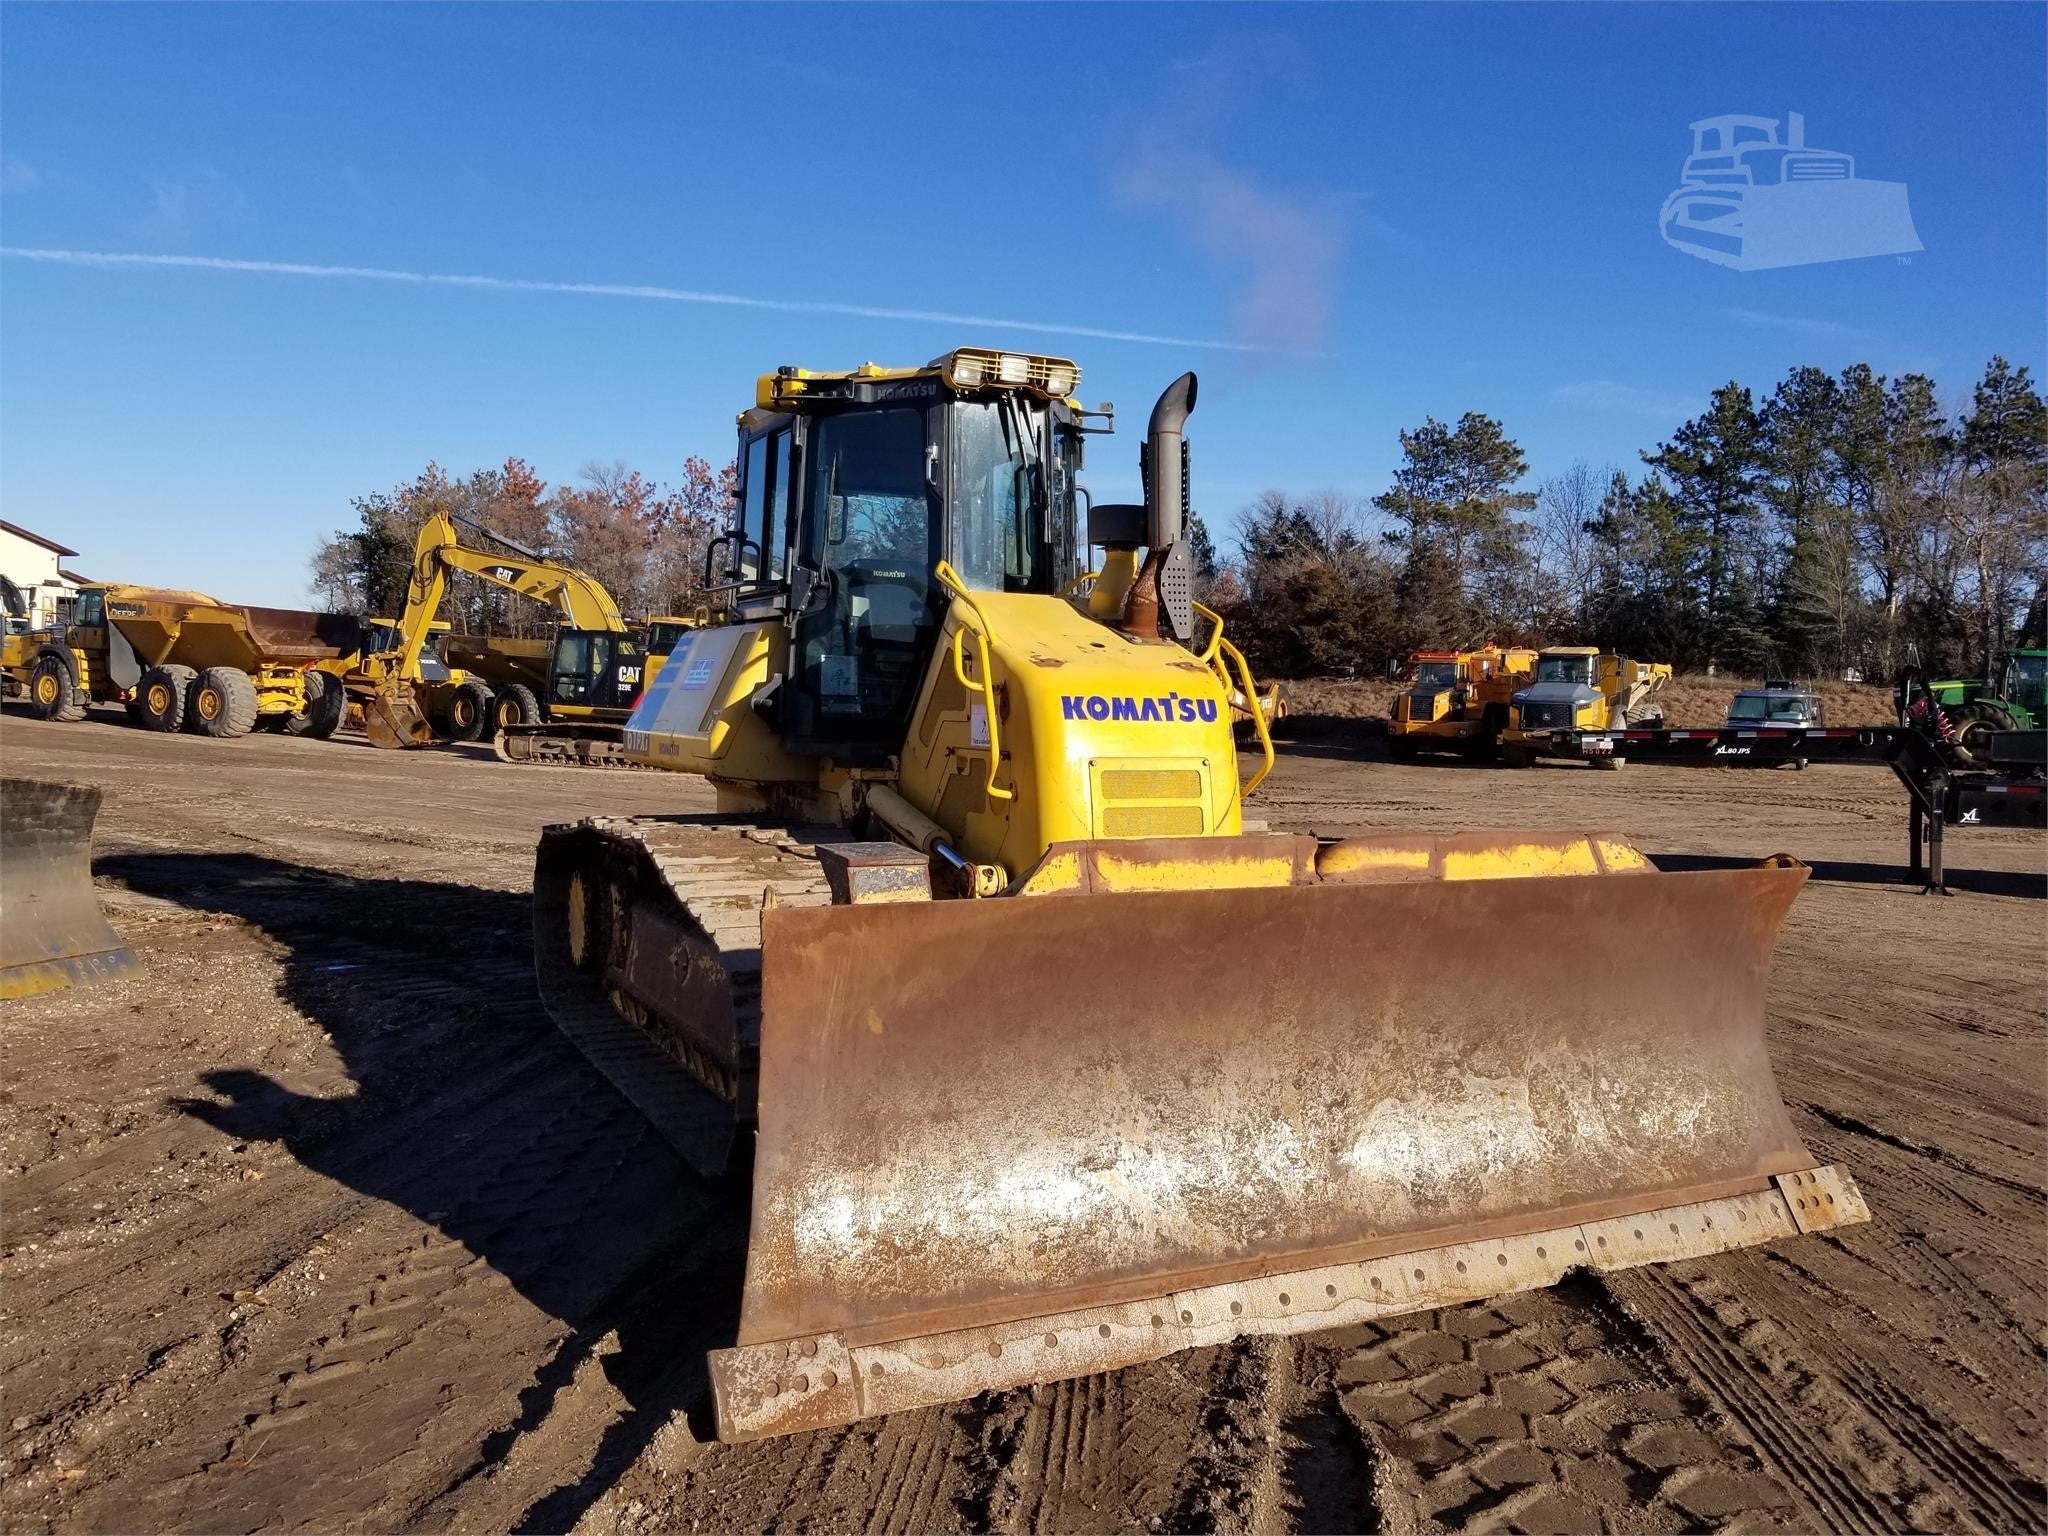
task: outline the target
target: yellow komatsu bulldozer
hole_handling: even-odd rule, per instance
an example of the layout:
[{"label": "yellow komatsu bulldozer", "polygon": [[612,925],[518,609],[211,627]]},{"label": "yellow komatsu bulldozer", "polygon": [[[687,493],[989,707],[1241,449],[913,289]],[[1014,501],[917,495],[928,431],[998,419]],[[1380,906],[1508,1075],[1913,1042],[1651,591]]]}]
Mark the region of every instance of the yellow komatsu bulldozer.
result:
[{"label": "yellow komatsu bulldozer", "polygon": [[427,518],[418,536],[404,613],[393,629],[389,651],[365,659],[365,673],[374,680],[363,699],[365,732],[380,747],[428,746],[436,737],[429,716],[435,698],[424,677],[449,573],[461,571],[555,609],[562,622],[542,647],[547,692],[538,694],[511,669],[492,665],[516,659],[488,648],[464,654],[500,678],[479,721],[480,733],[491,735],[502,760],[602,764],[626,761],[620,749],[625,721],[646,684],[650,666],[646,628],[628,624],[610,593],[597,578],[484,529],[482,533],[501,549],[487,550],[463,544],[454,519],[441,512]]},{"label": "yellow komatsu bulldozer", "polygon": [[[709,1363],[721,1439],[777,1434],[1122,1366],[1242,1335],[1317,1330],[1552,1283],[1568,1271],[1690,1257],[1864,1218],[1853,1181],[1810,1156],[1787,1119],[1764,1048],[1764,986],[1777,930],[1807,872],[1798,863],[1665,875],[1619,837],[1583,832],[1372,835],[1328,841],[1248,826],[1244,804],[1274,761],[1262,711],[1250,711],[1258,751],[1239,759],[1230,696],[1259,693],[1216,617],[1191,600],[1185,420],[1197,397],[1192,373],[1159,397],[1140,452],[1144,502],[1077,513],[1084,431],[1103,431],[1066,359],[961,348],[922,368],[767,374],[740,423],[741,524],[726,537],[722,612],[680,642],[625,733],[633,758],[710,779],[716,812],[549,826],[537,850],[534,926],[541,993],[565,1031],[699,1170],[751,1169],[751,1228],[737,1339]],[[1428,959],[1491,931],[1518,934],[1514,964],[1446,968]]]}]

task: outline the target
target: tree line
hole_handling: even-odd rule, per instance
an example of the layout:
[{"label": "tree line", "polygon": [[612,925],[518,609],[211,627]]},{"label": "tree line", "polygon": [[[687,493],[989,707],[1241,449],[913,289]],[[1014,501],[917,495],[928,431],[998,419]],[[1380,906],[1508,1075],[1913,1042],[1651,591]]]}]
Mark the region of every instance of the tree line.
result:
[{"label": "tree line", "polygon": [[1413,649],[1499,643],[1598,643],[1644,659],[1758,675],[1888,677],[1909,659],[1942,675],[1977,675],[2010,644],[2048,645],[2048,408],[2025,368],[1994,357],[1962,406],[1945,410],[1931,378],[1915,373],[1888,379],[1861,363],[1839,373],[1796,367],[1762,399],[1732,380],[1631,472],[1581,463],[1531,487],[1526,456],[1495,418],[1469,412],[1453,426],[1433,419],[1400,435],[1402,459],[1387,490],[1369,500],[1269,491],[1240,516],[1235,559],[1224,560],[1201,534],[1209,596],[1265,675],[1376,676]]},{"label": "tree line", "polygon": [[[457,479],[433,462],[409,483],[351,500],[357,522],[321,541],[313,554],[311,582],[317,600],[332,610],[396,618],[405,603],[418,531],[437,511],[455,517],[464,544],[483,550],[525,548],[583,570],[602,582],[628,617],[691,612],[701,604],[707,543],[732,522],[737,490],[736,464],[717,469],[694,455],[685,461],[680,485],[660,485],[623,464],[588,465],[579,484],[549,486],[519,457]],[[452,573],[443,614],[458,632],[543,637],[559,622],[557,614],[466,573]]]},{"label": "tree line", "polygon": [[[1387,489],[1368,500],[1270,490],[1241,514],[1227,558],[1198,518],[1191,534],[1205,591],[1263,676],[1378,676],[1413,649],[1498,643],[1595,643],[1688,669],[1884,679],[1910,659],[1941,675],[1976,675],[2009,644],[2048,644],[2048,408],[2027,371],[1994,357],[1964,404],[1946,410],[1927,376],[1797,367],[1761,399],[1732,380],[1630,472],[1580,462],[1532,487],[1527,458],[1499,421],[1477,412],[1400,433],[1401,461]],[[457,479],[433,463],[408,483],[351,501],[357,524],[321,541],[312,560],[315,594],[333,610],[392,615],[403,605],[418,528],[436,510],[453,514],[482,548],[485,529],[596,575],[629,615],[692,611],[701,601],[705,548],[736,508],[737,468],[690,457],[677,486],[662,485],[621,464],[588,466],[579,484],[549,486],[520,458]],[[469,576],[453,578],[446,611],[459,631],[545,635],[556,616]]]}]

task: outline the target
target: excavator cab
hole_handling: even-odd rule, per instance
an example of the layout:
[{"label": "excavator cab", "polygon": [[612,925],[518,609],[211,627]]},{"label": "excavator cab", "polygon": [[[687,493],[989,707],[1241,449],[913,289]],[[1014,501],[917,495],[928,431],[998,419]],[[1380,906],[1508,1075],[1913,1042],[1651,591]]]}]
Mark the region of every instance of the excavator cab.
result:
[{"label": "excavator cab", "polygon": [[647,653],[643,639],[636,634],[562,629],[557,635],[550,655],[549,702],[551,711],[573,719],[589,710],[629,710],[641,691]]}]

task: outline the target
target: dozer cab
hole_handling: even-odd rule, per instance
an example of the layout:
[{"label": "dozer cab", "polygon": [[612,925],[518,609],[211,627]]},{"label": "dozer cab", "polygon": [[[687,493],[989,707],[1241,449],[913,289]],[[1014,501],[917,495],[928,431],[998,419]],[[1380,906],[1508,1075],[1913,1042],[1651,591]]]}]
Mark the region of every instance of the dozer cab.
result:
[{"label": "dozer cab", "polygon": [[[1848,1175],[1816,1164],[1790,1126],[1764,1050],[1764,988],[1775,934],[1807,871],[1789,859],[1752,868],[1663,875],[1619,837],[1578,832],[1310,837],[1246,830],[1245,803],[1273,762],[1261,712],[1248,759],[1233,749],[1230,696],[1258,692],[1218,619],[1191,600],[1185,420],[1197,397],[1192,373],[1161,395],[1140,452],[1144,502],[1077,510],[1084,429],[1072,362],[965,348],[921,368],[766,374],[741,422],[742,523],[722,540],[724,588],[714,622],[685,636],[629,722],[624,749],[641,762],[709,778],[717,812],[549,826],[537,851],[534,916],[540,990],[563,1029],[700,1171],[750,1170],[751,1226],[737,1340],[710,1360],[721,1439],[781,1433],[1112,1368],[1243,1335],[1314,1330],[1551,1283],[1568,1271],[1698,1255],[1863,1218]],[[1518,934],[1514,964],[1448,968],[1415,962],[1493,930]]]}]

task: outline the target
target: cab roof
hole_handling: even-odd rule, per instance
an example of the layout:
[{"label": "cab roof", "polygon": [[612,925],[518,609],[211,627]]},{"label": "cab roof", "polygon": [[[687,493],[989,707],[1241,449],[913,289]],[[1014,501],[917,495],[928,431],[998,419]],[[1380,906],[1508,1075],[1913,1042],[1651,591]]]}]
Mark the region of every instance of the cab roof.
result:
[{"label": "cab roof", "polygon": [[808,405],[843,402],[866,403],[931,395],[935,386],[957,393],[997,390],[1021,391],[1073,404],[1080,377],[1080,367],[1073,360],[1047,355],[962,346],[920,367],[892,368],[869,362],[846,371],[815,371],[787,365],[757,379],[755,407],[739,416],[742,425],[751,427],[769,415],[803,408]]}]

